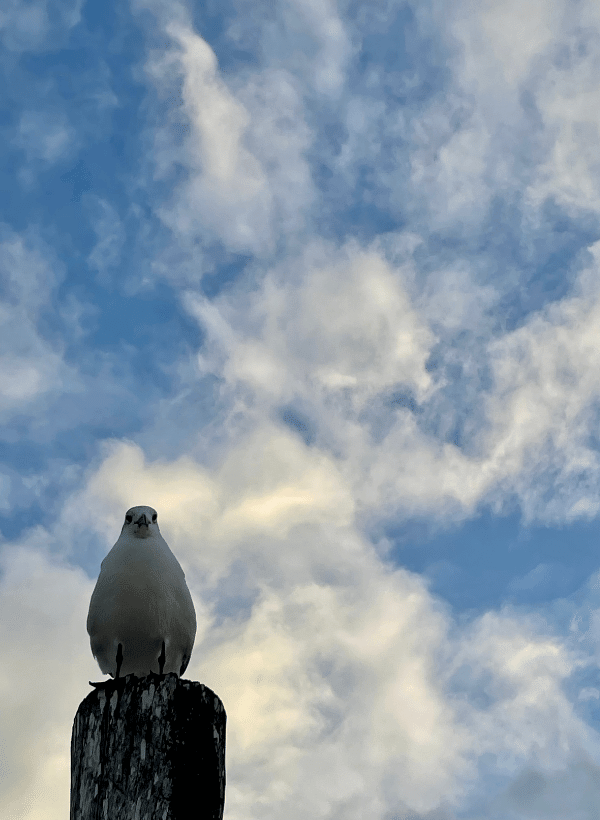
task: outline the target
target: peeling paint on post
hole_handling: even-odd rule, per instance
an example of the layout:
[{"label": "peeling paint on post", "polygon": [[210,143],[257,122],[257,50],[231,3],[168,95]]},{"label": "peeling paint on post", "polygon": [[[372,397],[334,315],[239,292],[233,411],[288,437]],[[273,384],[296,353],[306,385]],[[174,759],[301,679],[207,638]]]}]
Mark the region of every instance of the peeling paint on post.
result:
[{"label": "peeling paint on post", "polygon": [[129,676],[121,682],[90,693],[80,705],[74,721],[71,745],[71,820],[216,820],[222,820],[225,794],[225,740],[226,714],[222,703],[216,694],[200,683],[181,679],[174,672],[164,676],[150,675],[144,678]]}]

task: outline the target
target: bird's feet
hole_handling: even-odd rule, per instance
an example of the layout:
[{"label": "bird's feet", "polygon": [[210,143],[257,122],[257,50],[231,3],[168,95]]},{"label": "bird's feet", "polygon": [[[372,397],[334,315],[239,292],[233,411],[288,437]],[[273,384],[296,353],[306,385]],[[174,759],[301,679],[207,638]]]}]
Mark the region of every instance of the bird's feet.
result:
[{"label": "bird's feet", "polygon": [[89,684],[93,687],[99,690],[106,689],[111,685],[115,685],[115,681],[111,678],[104,681],[95,682],[89,681]]},{"label": "bird's feet", "polygon": [[120,672],[123,660],[123,648],[122,643],[118,643],[118,646],[115,660],[116,662],[116,673],[114,679],[98,682],[89,681],[90,685],[99,690],[105,689],[114,689],[121,688],[125,679],[120,677]]},{"label": "bird's feet", "polygon": [[104,681],[95,682],[89,681],[89,684],[99,691],[103,690],[109,692],[121,690],[125,687],[127,680],[131,675],[126,676],[113,679],[114,678],[110,678]]}]

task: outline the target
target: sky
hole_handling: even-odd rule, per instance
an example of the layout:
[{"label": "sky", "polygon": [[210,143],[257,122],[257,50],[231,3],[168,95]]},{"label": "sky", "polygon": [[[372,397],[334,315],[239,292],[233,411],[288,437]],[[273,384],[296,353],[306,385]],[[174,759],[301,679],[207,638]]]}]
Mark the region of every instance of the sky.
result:
[{"label": "sky", "polygon": [[595,0],[222,0],[140,0],[111,4],[92,0],[7,0],[0,11],[0,539],[0,815],[9,820],[61,820],[68,815],[71,725],[78,706],[99,676],[84,623],[101,560],[118,537],[126,509],[137,504],[157,508],[162,533],[184,567],[199,621],[195,647],[186,675],[218,693],[228,713],[226,820],[598,820],[600,808],[600,118],[600,7]]}]

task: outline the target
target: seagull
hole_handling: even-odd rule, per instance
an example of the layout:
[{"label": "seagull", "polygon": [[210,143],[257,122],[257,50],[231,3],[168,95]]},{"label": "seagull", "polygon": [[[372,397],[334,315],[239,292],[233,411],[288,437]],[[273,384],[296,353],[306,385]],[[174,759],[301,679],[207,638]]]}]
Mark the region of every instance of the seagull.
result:
[{"label": "seagull", "polygon": [[[183,570],[158,529],[157,511],[147,506],[136,506],[127,511],[120,537],[102,562],[99,576],[91,598],[87,622],[92,652],[102,672],[117,680],[131,674],[141,678],[155,672],[162,675],[173,671],[181,677],[188,666],[196,633],[196,615]],[[104,689],[112,680],[89,684]]]}]

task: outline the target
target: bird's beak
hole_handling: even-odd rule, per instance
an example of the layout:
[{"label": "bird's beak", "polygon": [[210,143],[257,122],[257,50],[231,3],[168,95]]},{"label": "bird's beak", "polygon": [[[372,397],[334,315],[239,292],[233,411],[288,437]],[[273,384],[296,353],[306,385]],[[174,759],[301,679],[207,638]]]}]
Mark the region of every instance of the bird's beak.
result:
[{"label": "bird's beak", "polygon": [[149,524],[149,523],[147,518],[145,514],[142,514],[136,523],[137,523],[139,529],[144,524],[147,528]]}]

